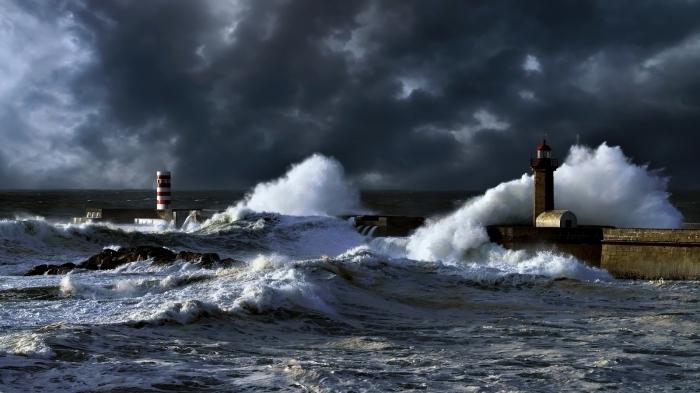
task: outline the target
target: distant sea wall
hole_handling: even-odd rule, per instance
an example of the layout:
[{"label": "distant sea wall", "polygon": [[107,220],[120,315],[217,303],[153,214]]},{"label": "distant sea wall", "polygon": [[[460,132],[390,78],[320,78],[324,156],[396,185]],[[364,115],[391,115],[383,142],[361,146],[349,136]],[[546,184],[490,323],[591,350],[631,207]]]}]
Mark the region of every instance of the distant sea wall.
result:
[{"label": "distant sea wall", "polygon": [[510,249],[536,249],[549,248],[570,254],[591,265],[602,267],[616,277],[620,278],[639,279],[700,280],[700,229],[620,229],[604,227],[550,228],[539,228],[524,226],[491,226],[486,229],[492,241]]}]

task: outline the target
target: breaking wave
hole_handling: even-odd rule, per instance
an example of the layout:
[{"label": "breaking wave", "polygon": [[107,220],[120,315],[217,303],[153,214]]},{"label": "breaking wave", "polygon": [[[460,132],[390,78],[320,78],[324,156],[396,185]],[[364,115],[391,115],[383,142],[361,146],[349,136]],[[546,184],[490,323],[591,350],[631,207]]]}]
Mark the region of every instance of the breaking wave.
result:
[{"label": "breaking wave", "polygon": [[55,355],[49,346],[44,342],[44,335],[39,333],[21,332],[0,335],[0,355],[4,353],[16,355],[20,355],[29,357],[46,358],[50,358]]},{"label": "breaking wave", "polygon": [[358,190],[346,179],[342,165],[335,159],[318,154],[314,154],[300,163],[292,165],[285,175],[275,180],[258,184],[238,203],[212,218],[211,222],[231,222],[239,219],[249,212],[267,212],[298,216],[327,216],[359,213],[365,211],[361,206]]},{"label": "breaking wave", "polygon": [[[525,174],[520,178],[503,183],[468,201],[456,211],[442,218],[429,220],[427,224],[417,230],[404,244],[406,256],[413,259],[433,261],[484,263],[489,266],[549,275],[564,275],[577,278],[583,275],[602,276],[596,270],[583,266],[573,258],[541,251],[529,256],[525,252],[515,253],[490,243],[485,226],[494,224],[513,223],[527,223],[531,218],[532,176]],[[666,190],[668,180],[646,166],[634,165],[619,147],[611,147],[604,143],[595,149],[578,146],[572,147],[565,162],[555,173],[555,200],[558,207],[573,210],[577,215],[581,224],[602,224],[623,227],[680,227],[683,215],[668,201],[669,194]],[[402,247],[393,243],[394,252]]]},{"label": "breaking wave", "polygon": [[0,274],[15,274],[20,273],[15,269],[25,269],[36,264],[74,262],[100,250],[107,246],[116,248],[120,245],[161,244],[167,243],[176,244],[186,244],[189,239],[183,234],[175,232],[154,232],[150,231],[142,232],[135,228],[126,228],[108,223],[74,225],[63,223],[50,222],[43,219],[19,219],[17,220],[0,220],[0,257],[4,263],[0,263]]},{"label": "breaking wave", "polygon": [[580,223],[586,225],[610,225],[618,227],[663,228],[679,228],[683,221],[683,215],[670,203],[667,188],[669,179],[661,175],[660,170],[652,170],[646,165],[636,165],[627,157],[619,146],[609,146],[604,143],[595,149],[579,146],[572,147],[565,162],[555,173],[555,201],[556,205],[573,211],[578,217]]},{"label": "breaking wave", "polygon": [[[244,200],[192,232],[165,231],[144,233],[111,225],[62,225],[34,219],[0,221],[0,258],[7,264],[61,263],[81,260],[103,249],[150,244],[181,250],[212,252],[241,261],[224,268],[196,266],[180,260],[166,266],[143,260],[105,271],[76,271],[64,276],[4,277],[0,284],[0,322],[12,330],[0,335],[0,356],[12,365],[33,361],[53,362],[43,378],[65,373],[67,387],[87,373],[76,366],[105,368],[104,376],[113,370],[113,362],[94,362],[93,352],[125,365],[135,354],[163,352],[167,370],[172,370],[174,356],[186,356],[177,375],[201,369],[206,376],[230,360],[245,359],[243,369],[250,370],[252,355],[268,367],[270,337],[286,337],[294,346],[281,354],[296,359],[303,339],[320,337],[319,351],[312,348],[314,361],[336,346],[344,352],[323,359],[328,365],[365,346],[354,365],[366,363],[367,354],[394,351],[375,364],[398,364],[391,372],[403,380],[413,360],[403,358],[408,346],[439,343],[415,354],[417,368],[426,369],[422,362],[425,357],[485,335],[493,320],[507,327],[493,335],[475,357],[493,349],[493,343],[521,335],[541,335],[547,349],[554,339],[580,338],[580,318],[562,329],[556,316],[592,312],[586,320],[600,324],[599,311],[616,303],[625,313],[634,306],[648,316],[648,307],[639,300],[667,297],[638,292],[630,295],[626,282],[615,282],[605,271],[585,265],[572,256],[547,250],[529,251],[507,250],[489,241],[485,226],[500,223],[524,223],[530,221],[532,178],[527,175],[499,185],[470,200],[450,215],[430,219],[411,236],[370,239],[357,233],[350,221],[331,216],[362,210],[356,191],[344,178],[341,165],[333,159],[315,155],[293,167],[279,180],[258,184]],[[619,148],[602,145],[595,149],[573,147],[565,163],[555,172],[557,206],[574,210],[582,224],[611,224],[619,226],[678,226],[682,217],[668,201],[667,180],[645,166],[634,165]],[[124,382],[114,388],[135,385],[134,378],[163,381],[163,367],[144,375],[141,369],[124,367]],[[312,376],[295,365],[284,368],[296,378],[329,381],[325,375]],[[18,390],[35,378],[36,368],[16,371]],[[618,327],[603,323],[602,333],[611,335],[611,343],[619,342]],[[248,354],[257,346],[264,348],[265,356]],[[473,329],[464,329],[466,321],[481,320]],[[447,369],[442,360],[429,369]],[[426,328],[419,337],[409,329]],[[697,296],[683,294],[691,305]],[[525,325],[508,325],[520,317]],[[453,369],[461,371],[470,367],[462,363]],[[696,338],[695,330],[689,329],[688,340]],[[248,385],[255,376],[238,381]],[[286,350],[273,341],[275,351]],[[666,304],[658,303],[659,310],[667,310]],[[340,332],[341,341],[330,339]]]},{"label": "breaking wave", "polygon": [[[318,257],[322,255],[336,255],[365,243],[367,239],[357,233],[347,221],[329,216],[362,210],[357,191],[345,177],[343,168],[337,160],[316,154],[291,167],[280,179],[258,184],[242,201],[214,217],[197,230],[189,233],[171,232],[144,233],[106,225],[58,225],[39,220],[5,220],[0,223],[0,235],[4,243],[34,250],[58,249],[63,247],[85,251],[94,249],[95,245],[168,244],[207,251],[265,250],[298,257]],[[520,178],[505,182],[468,201],[460,208],[445,217],[430,219],[410,237],[403,239],[380,239],[372,241],[372,249],[389,257],[425,261],[437,261],[448,264],[477,264],[514,273],[533,274],[588,279],[606,279],[605,274],[581,264],[574,258],[549,251],[529,252],[508,251],[490,242],[484,226],[493,224],[530,222],[532,177],[524,173]],[[683,216],[668,202],[667,179],[644,165],[634,165],[619,148],[603,144],[595,149],[578,146],[572,147],[565,162],[555,173],[556,206],[575,211],[581,224],[602,224],[644,227],[679,227]]]}]

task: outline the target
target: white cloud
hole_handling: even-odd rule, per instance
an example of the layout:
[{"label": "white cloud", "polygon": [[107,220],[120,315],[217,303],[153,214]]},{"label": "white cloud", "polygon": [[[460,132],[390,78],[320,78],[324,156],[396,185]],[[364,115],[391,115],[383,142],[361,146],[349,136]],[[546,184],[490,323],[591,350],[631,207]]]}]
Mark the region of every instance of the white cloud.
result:
[{"label": "white cloud", "polygon": [[695,34],[685,39],[674,46],[662,50],[643,60],[634,72],[634,80],[638,83],[644,83],[652,81],[657,77],[672,76],[675,74],[685,74],[682,69],[687,67],[689,72],[696,72],[697,68],[700,64],[700,34]]},{"label": "white cloud", "polygon": [[542,69],[541,64],[539,60],[536,56],[531,54],[527,54],[524,61],[522,65],[523,70],[527,73],[541,73]]},{"label": "white cloud", "polygon": [[80,40],[75,32],[77,27],[71,13],[66,13],[55,19],[40,19],[9,2],[0,2],[0,74],[4,76],[0,80],[0,137],[4,141],[0,146],[0,155],[7,164],[9,170],[17,174],[18,186],[31,186],[42,182],[42,177],[53,171],[59,171],[63,168],[75,166],[82,158],[80,148],[66,142],[75,135],[77,129],[96,108],[78,107],[69,86],[72,78],[93,60],[92,50]]},{"label": "white cloud", "polygon": [[[73,84],[76,78],[93,63],[95,57],[91,43],[81,40],[80,28],[69,11],[53,19],[37,17],[11,2],[0,2],[0,106],[0,162],[5,164],[5,170],[13,174],[14,184],[0,184],[0,187],[50,187],[54,186],[103,187],[143,187],[152,184],[152,172],[163,167],[172,168],[177,162],[171,155],[177,143],[177,138],[156,142],[145,141],[138,135],[148,135],[167,126],[162,118],[150,121],[134,134],[122,129],[108,130],[109,124],[100,125],[100,129],[86,128],[101,116],[101,104],[97,102],[86,104],[75,97]],[[79,140],[90,135],[95,132],[96,150],[88,150]]]},{"label": "white cloud", "polygon": [[499,118],[492,113],[484,109],[480,109],[475,111],[472,116],[475,122],[465,124],[458,128],[454,129],[443,129],[432,126],[424,127],[416,130],[420,132],[447,133],[451,135],[459,142],[465,144],[471,142],[473,136],[480,132],[487,131],[500,132],[509,129],[511,125],[506,121]]},{"label": "white cloud", "polygon": [[209,7],[210,13],[218,26],[217,30],[219,40],[213,40],[228,46],[236,42],[236,35],[238,26],[243,18],[248,8],[247,3],[239,1],[226,1],[210,0],[205,3]]},{"label": "white cloud", "polygon": [[428,79],[422,77],[418,77],[410,76],[408,77],[400,77],[398,78],[401,84],[402,89],[400,93],[398,94],[398,98],[405,99],[409,97],[415,90],[421,90],[433,94],[437,93],[436,89],[431,84]]}]

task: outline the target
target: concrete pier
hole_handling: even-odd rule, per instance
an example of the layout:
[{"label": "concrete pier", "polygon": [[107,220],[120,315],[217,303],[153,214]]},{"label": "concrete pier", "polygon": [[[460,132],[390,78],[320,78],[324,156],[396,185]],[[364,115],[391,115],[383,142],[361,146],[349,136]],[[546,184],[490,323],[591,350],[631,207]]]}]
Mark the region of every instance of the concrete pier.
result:
[{"label": "concrete pier", "polygon": [[584,226],[573,228],[557,228],[522,226],[488,226],[487,232],[491,241],[509,249],[535,251],[545,249],[551,249],[561,252],[570,254],[592,266],[600,266],[602,257],[602,243],[605,228],[597,226]]},{"label": "concrete pier", "polygon": [[183,224],[188,217],[192,215],[197,222],[202,222],[213,215],[214,211],[199,209],[144,209],[112,208],[108,209],[100,208],[88,208],[84,217],[74,217],[72,221],[75,224],[80,224],[94,222],[108,222],[116,224],[138,224],[137,220],[141,220],[142,223],[148,220],[162,220],[179,227]]},{"label": "concrete pier", "polygon": [[510,249],[519,249],[534,250],[549,249],[570,254],[590,265],[603,268],[618,278],[641,279],[700,280],[700,230],[688,229],[619,229],[608,227],[540,228],[521,226],[491,226],[486,229],[491,241]]},{"label": "concrete pier", "polygon": [[605,229],[601,253],[601,266],[616,277],[624,278],[667,279],[700,280],[700,230],[686,229],[673,230],[669,229]]}]

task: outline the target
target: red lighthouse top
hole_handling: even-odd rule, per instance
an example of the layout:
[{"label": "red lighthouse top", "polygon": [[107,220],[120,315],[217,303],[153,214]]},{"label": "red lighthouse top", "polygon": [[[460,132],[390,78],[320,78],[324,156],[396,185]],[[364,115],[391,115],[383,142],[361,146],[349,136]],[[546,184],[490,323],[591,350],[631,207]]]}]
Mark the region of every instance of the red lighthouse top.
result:
[{"label": "red lighthouse top", "polygon": [[543,139],[543,142],[537,147],[537,151],[551,151],[551,147],[546,144],[546,139]]},{"label": "red lighthouse top", "polygon": [[536,158],[531,159],[531,169],[548,169],[553,170],[558,167],[558,161],[552,158],[552,148],[548,145],[544,139],[541,144],[537,147],[537,151]]}]

